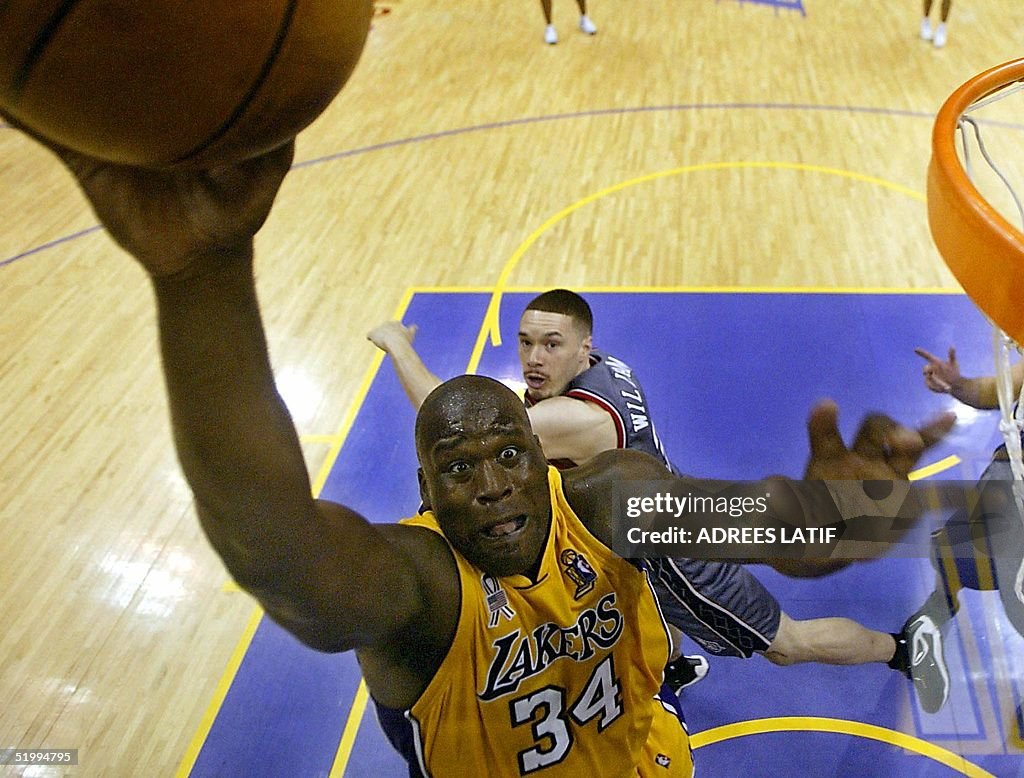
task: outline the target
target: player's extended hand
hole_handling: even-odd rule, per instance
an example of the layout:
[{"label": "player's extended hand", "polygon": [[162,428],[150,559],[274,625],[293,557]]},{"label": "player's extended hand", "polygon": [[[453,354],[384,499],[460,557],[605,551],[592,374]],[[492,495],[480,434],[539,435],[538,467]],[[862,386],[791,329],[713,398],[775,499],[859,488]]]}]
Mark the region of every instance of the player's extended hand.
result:
[{"label": "player's extended hand", "polygon": [[955,414],[948,412],[937,416],[918,429],[911,429],[882,414],[870,414],[862,422],[851,447],[847,447],[838,430],[838,408],[832,401],[823,401],[812,410],[808,423],[811,453],[805,475],[806,479],[837,480],[905,480],[925,450],[942,439],[955,422]]},{"label": "player's extended hand", "polygon": [[412,345],[417,331],[417,325],[404,326],[400,321],[389,321],[375,327],[367,334],[367,338],[376,346],[383,351],[390,354],[394,351],[394,343]]},{"label": "player's extended hand", "polygon": [[154,276],[167,276],[190,271],[198,258],[207,258],[221,251],[231,252],[248,244],[267,218],[279,188],[290,167],[294,151],[293,141],[273,151],[239,163],[205,170],[169,171],[142,169],[102,162],[74,152],[60,150],[58,154],[77,180],[97,215],[113,238]]},{"label": "player's extended hand", "polygon": [[948,360],[945,361],[933,354],[922,348],[914,348],[915,353],[927,362],[922,369],[926,386],[935,393],[951,393],[954,385],[961,377],[959,366],[956,357],[955,348],[951,346],[948,353]]},{"label": "player's extended hand", "polygon": [[268,153],[239,163],[202,170],[167,170],[138,168],[106,162],[50,143],[10,117],[0,113],[0,117],[46,146],[57,155],[74,176],[97,216],[117,243],[136,258],[152,276],[166,276],[190,271],[198,257],[210,258],[220,252],[231,252],[247,245],[266,220],[279,188],[290,167],[295,143],[290,142]]}]

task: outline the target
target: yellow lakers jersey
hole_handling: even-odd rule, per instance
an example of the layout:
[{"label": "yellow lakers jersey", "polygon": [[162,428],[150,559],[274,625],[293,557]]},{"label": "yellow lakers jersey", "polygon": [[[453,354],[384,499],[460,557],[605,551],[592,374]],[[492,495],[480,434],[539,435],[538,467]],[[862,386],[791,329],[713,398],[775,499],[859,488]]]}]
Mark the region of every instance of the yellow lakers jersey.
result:
[{"label": "yellow lakers jersey", "polygon": [[[523,576],[495,578],[479,571],[455,551],[462,596],[459,621],[450,650],[423,694],[406,714],[413,727],[421,770],[433,778],[452,776],[516,777],[529,775],[616,776],[689,776],[692,770],[688,739],[680,721],[656,699],[669,651],[669,637],[645,575],[594,538],[571,509],[565,497],[559,472],[549,467],[552,522],[536,583]],[[441,532],[432,512],[402,522]]]}]

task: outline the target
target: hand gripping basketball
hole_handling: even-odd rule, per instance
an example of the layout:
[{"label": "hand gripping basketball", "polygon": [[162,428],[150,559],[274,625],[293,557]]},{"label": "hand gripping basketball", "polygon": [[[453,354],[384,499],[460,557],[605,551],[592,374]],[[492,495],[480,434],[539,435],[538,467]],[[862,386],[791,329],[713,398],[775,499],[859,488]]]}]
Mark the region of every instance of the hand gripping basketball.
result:
[{"label": "hand gripping basketball", "polygon": [[54,149],[75,177],[98,217],[118,244],[132,255],[155,277],[201,272],[195,261],[201,258],[207,261],[222,254],[248,250],[253,237],[267,218],[279,188],[290,167],[295,143],[288,142],[276,150],[238,163],[205,170],[160,171],[111,164],[64,149]]}]

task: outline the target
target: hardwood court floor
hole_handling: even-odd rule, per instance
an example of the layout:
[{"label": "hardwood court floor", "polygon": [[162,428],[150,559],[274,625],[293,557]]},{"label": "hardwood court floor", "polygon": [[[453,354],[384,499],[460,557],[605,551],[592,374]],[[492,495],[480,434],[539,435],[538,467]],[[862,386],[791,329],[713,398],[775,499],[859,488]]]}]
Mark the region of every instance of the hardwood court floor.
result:
[{"label": "hardwood court floor", "polygon": [[[1019,55],[1024,7],[1008,0],[983,0],[954,7],[948,46],[939,52],[917,39],[918,4],[807,0],[801,12],[754,2],[591,3],[599,34],[591,39],[576,32],[574,7],[564,0],[554,6],[563,42],[545,48],[537,4],[401,0],[382,6],[362,61],[349,86],[299,142],[296,164],[258,241],[260,290],[276,369],[315,475],[329,456],[333,432],[343,428],[375,356],[363,333],[398,309],[409,287],[492,287],[499,282],[522,286],[956,289],[928,237],[923,196],[932,115],[948,93],[971,75]],[[46,152],[6,127],[0,131],[0,514],[6,562],[0,575],[0,746],[81,748],[79,775],[168,775],[182,762],[254,609],[251,599],[228,588],[223,568],[202,538],[171,447],[147,282],[100,230],[69,178]]]}]

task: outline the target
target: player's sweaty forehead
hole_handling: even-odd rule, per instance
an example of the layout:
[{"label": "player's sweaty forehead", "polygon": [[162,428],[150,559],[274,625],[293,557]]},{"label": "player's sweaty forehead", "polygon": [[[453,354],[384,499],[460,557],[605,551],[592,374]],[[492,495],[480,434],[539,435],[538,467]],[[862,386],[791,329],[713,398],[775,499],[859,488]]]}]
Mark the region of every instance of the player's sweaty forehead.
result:
[{"label": "player's sweaty forehead", "polygon": [[499,382],[480,376],[462,376],[442,384],[429,394],[421,406],[416,423],[416,441],[421,463],[432,453],[488,437],[529,435],[529,421],[523,404],[513,392]]}]

